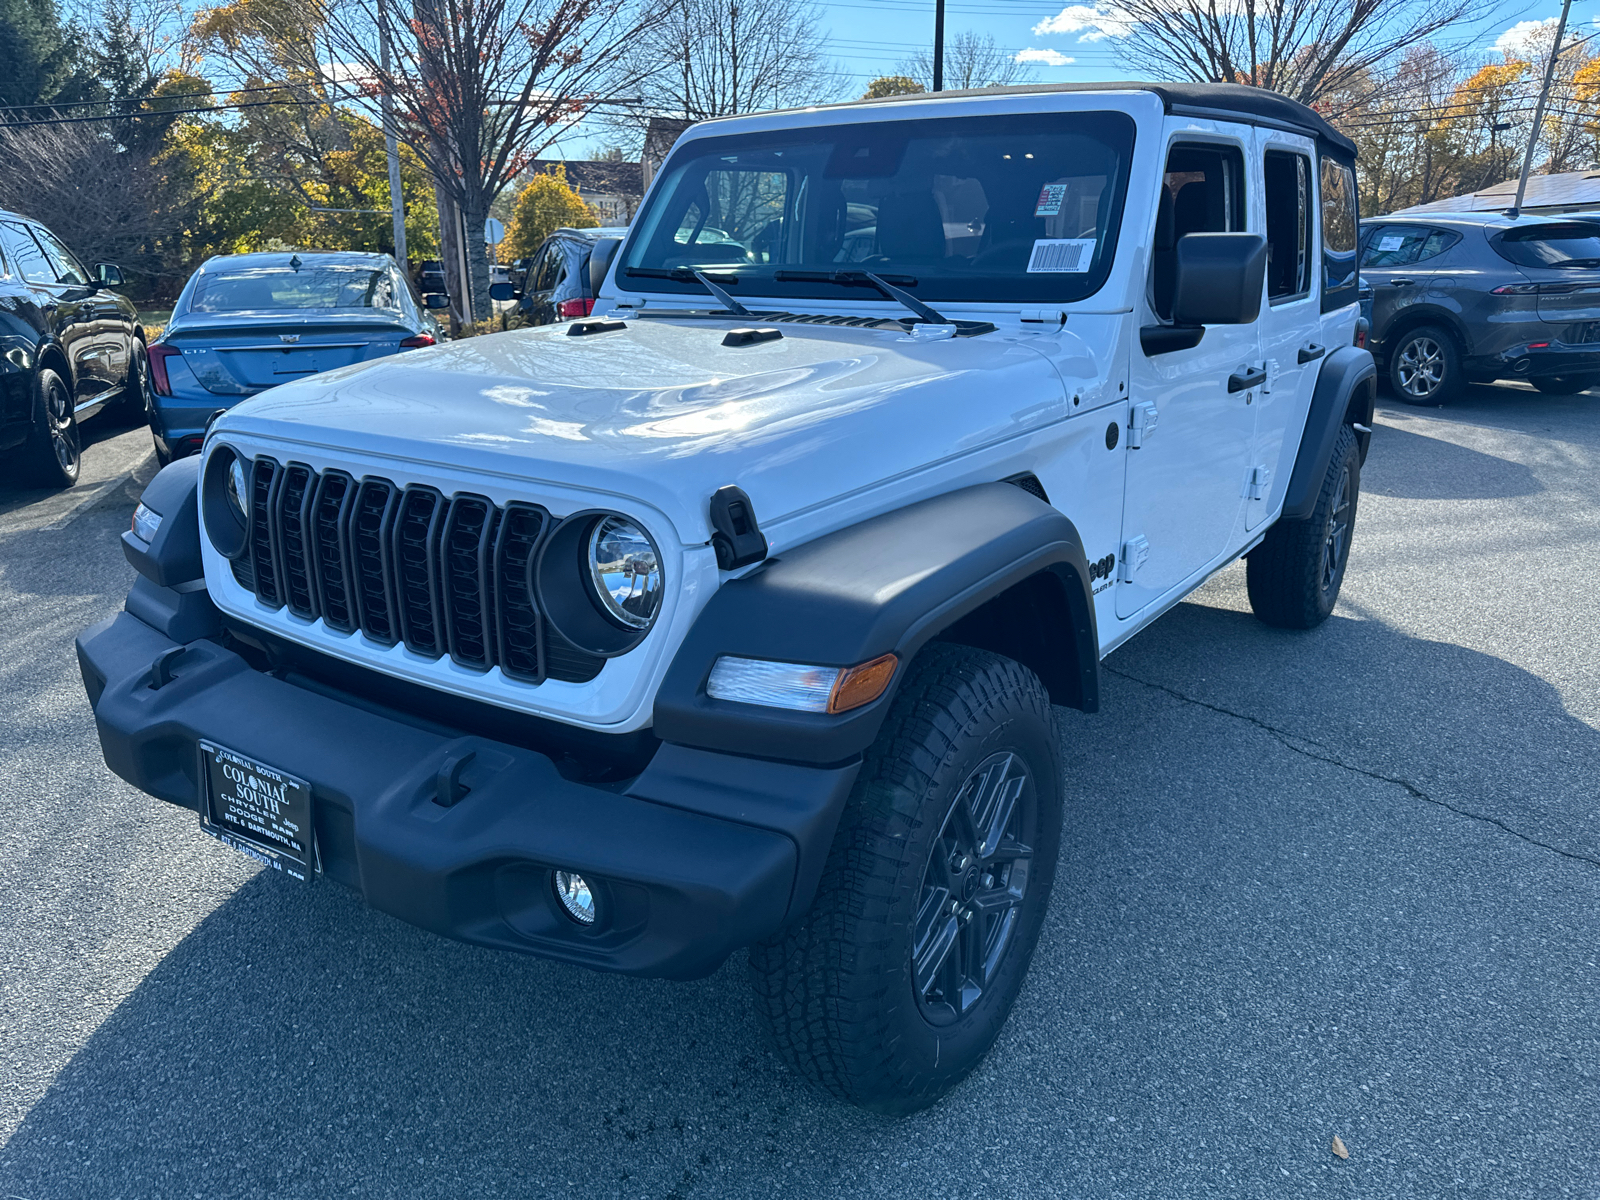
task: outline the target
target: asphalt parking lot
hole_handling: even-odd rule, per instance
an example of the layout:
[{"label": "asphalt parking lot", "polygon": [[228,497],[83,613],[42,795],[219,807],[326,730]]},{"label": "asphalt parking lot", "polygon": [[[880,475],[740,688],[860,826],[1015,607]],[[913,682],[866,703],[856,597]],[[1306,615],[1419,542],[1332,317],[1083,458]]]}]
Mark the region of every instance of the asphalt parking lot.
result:
[{"label": "asphalt parking lot", "polygon": [[77,630],[118,610],[132,575],[115,541],[153,464],[145,431],[100,433],[79,488],[59,494],[0,492],[0,1198],[269,1197],[1514,1197],[1600,1196],[1600,603],[1600,394],[1558,399],[1512,385],[1477,388],[1447,411],[1381,404],[1343,600],[1333,619],[1309,635],[1268,630],[1248,615],[1242,567],[1232,567],[1108,661],[1102,714],[1061,713],[1068,764],[1068,823],[1057,891],[1027,988],[993,1055],[935,1110],[898,1122],[869,1117],[808,1092],[763,1047],[737,958],[711,979],[687,985],[627,980],[444,942],[370,910],[344,889],[282,882],[198,833],[193,816],[144,798],[103,767],[71,647]]}]

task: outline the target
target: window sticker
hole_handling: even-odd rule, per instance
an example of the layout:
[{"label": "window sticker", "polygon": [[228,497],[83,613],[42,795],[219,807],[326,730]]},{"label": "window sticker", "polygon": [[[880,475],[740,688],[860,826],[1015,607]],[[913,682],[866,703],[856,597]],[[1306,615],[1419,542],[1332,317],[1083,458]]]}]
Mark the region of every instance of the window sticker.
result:
[{"label": "window sticker", "polygon": [[1402,250],[1405,239],[1403,235],[1380,236],[1378,248],[1380,252],[1389,252]]},{"label": "window sticker", "polygon": [[1026,269],[1027,273],[1055,272],[1070,273],[1086,273],[1090,268],[1096,242],[1095,238],[1078,238],[1074,239],[1035,239],[1029,262]]},{"label": "window sticker", "polygon": [[1036,217],[1056,216],[1060,214],[1069,186],[1063,183],[1053,183],[1044,185],[1039,196],[1034,215]]}]

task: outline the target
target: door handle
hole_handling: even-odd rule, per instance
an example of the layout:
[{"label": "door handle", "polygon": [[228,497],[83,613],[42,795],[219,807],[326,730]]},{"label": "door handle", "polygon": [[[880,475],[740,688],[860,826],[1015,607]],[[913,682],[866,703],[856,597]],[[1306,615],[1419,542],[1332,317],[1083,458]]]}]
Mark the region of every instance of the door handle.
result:
[{"label": "door handle", "polygon": [[1391,286],[1398,287],[1402,287],[1413,286],[1415,282],[1413,279],[1400,278],[1402,279],[1393,279],[1389,281]]},{"label": "door handle", "polygon": [[1260,386],[1266,382],[1267,373],[1264,367],[1247,368],[1243,373],[1236,373],[1230,374],[1228,382],[1228,390],[1230,394]]},{"label": "door handle", "polygon": [[1297,355],[1298,363],[1302,365],[1317,360],[1327,352],[1325,346],[1314,344],[1309,344],[1299,350]]}]

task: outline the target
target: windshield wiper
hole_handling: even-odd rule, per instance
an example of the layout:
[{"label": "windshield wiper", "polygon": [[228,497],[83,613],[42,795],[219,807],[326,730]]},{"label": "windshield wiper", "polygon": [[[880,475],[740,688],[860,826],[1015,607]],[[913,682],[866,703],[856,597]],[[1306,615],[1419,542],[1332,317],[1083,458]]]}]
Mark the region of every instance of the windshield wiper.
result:
[{"label": "windshield wiper", "polygon": [[[677,281],[687,282],[691,279],[698,281],[730,313],[737,316],[751,316],[750,311],[701,271],[689,268],[675,268],[671,269],[655,268],[627,267],[625,273],[630,276],[671,279]],[[737,276],[730,276],[730,281],[737,282]]]},{"label": "windshield wiper", "polygon": [[[827,282],[847,286],[866,284],[874,287],[887,297],[898,302],[926,322],[933,324],[956,324],[922,302],[911,293],[889,282],[882,276],[863,270],[842,270],[827,272],[788,271],[780,270],[775,273],[774,279],[779,282]],[[896,277],[912,286],[918,282],[914,277]]]}]

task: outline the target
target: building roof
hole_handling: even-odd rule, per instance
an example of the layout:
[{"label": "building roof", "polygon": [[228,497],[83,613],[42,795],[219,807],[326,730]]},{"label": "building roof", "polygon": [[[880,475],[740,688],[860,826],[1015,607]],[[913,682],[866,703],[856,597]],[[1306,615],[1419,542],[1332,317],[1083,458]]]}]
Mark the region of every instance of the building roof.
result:
[{"label": "building roof", "polygon": [[[1567,211],[1586,211],[1600,208],[1600,170],[1529,176],[1522,210]],[[1446,198],[1396,211],[1393,215],[1484,212],[1504,210],[1515,200],[1518,179],[1509,179],[1473,193]]]},{"label": "building roof", "polygon": [[601,160],[591,161],[535,160],[530,166],[530,173],[542,173],[558,166],[564,167],[567,183],[581,194],[610,195],[639,198],[643,193],[643,180],[640,163],[634,162]]},{"label": "building roof", "polygon": [[906,94],[841,102],[845,105],[915,103],[936,99],[1063,92],[1092,92],[1145,91],[1160,97],[1168,114],[1227,120],[1236,120],[1303,133],[1331,145],[1344,156],[1354,158],[1357,152],[1354,143],[1314,110],[1279,93],[1262,88],[1233,84],[1207,83],[1158,83],[1143,81],[1038,84]]}]

